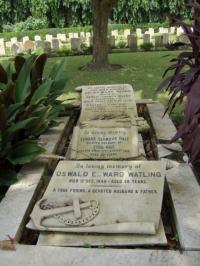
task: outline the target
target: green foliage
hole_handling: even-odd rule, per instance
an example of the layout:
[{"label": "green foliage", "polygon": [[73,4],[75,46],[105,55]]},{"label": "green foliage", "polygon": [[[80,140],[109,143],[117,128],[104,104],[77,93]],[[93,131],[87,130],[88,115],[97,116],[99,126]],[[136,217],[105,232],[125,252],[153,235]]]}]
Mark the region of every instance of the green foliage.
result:
[{"label": "green foliage", "polygon": [[[14,24],[18,22],[24,21],[27,17],[31,16],[36,18],[45,19],[48,21],[48,27],[57,27],[80,26],[91,25],[92,23],[91,0],[14,0],[0,0],[0,8],[1,12],[0,21],[0,30],[2,26],[9,23]],[[184,19],[190,17],[191,12],[184,8],[184,4],[189,2],[189,0],[150,0],[131,0],[127,1],[123,0],[118,0],[116,8],[112,11],[111,22],[113,23],[130,24],[134,26],[138,25],[139,23],[154,22],[162,22],[166,21],[168,15],[177,16]]]},{"label": "green foliage", "polygon": [[16,23],[14,26],[14,31],[19,32],[24,31],[35,30],[44,29],[42,28],[47,28],[47,20],[45,18],[39,19],[41,18],[36,18],[29,16],[31,17],[29,17],[23,22]]},{"label": "green foliage", "polygon": [[153,43],[144,43],[140,45],[140,48],[144,51],[151,51],[154,47]]},{"label": "green foliage", "polygon": [[[18,56],[14,59],[14,64],[11,63],[4,67],[0,64],[0,173],[4,173],[4,175],[0,174],[0,186],[10,184],[11,180],[15,180],[16,174],[15,176],[16,165],[20,165],[31,162],[33,160],[39,155],[44,152],[44,149],[39,146],[37,142],[37,137],[42,133],[50,126],[54,123],[60,112],[63,108],[62,102],[57,99],[61,94],[65,86],[65,79],[60,79],[60,76],[64,61],[58,62],[54,65],[48,76],[44,78],[43,75],[44,68],[47,58],[46,53],[39,56],[31,56],[26,59],[22,57]],[[11,174],[11,179],[7,173],[7,169]]]}]

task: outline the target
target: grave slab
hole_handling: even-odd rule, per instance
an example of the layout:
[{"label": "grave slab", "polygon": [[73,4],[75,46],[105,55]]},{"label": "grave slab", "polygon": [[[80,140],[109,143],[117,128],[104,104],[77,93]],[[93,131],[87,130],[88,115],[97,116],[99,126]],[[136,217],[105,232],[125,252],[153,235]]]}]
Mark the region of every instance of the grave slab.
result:
[{"label": "grave slab", "polygon": [[[159,224],[162,200],[163,192],[165,169],[165,163],[153,161],[107,161],[61,161],[58,165],[51,180],[41,201],[36,204],[31,216],[32,221],[36,228],[42,231],[57,231],[66,232],[115,233],[156,234]],[[60,206],[56,207],[47,208],[48,206]],[[126,206],[126,208],[121,209],[121,206]]]}]

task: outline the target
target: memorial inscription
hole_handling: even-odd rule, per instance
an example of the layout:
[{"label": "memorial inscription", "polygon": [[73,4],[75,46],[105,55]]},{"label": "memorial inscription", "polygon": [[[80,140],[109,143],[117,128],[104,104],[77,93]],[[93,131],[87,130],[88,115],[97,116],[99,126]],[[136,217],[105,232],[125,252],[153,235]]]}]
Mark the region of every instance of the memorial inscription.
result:
[{"label": "memorial inscription", "polygon": [[82,92],[82,110],[80,120],[82,122],[93,120],[119,119],[122,118],[130,119],[130,118],[134,120],[135,116],[137,116],[137,110],[133,90],[131,86],[126,84],[121,84],[119,85],[113,85],[91,86],[87,86],[83,87]]},{"label": "memorial inscription", "polygon": [[124,128],[83,128],[75,127],[73,133],[72,145],[71,150],[71,154],[70,158],[79,160],[84,159],[100,159],[104,160],[111,159],[117,159],[124,158],[122,159],[134,158],[138,156],[138,133],[136,127]]},{"label": "memorial inscription", "polygon": [[36,204],[31,215],[32,221],[36,229],[43,231],[51,231],[89,233],[122,233],[145,234],[156,234],[159,225],[164,183],[165,169],[165,163],[161,162],[151,161],[61,161],[58,165],[43,197],[41,201]]}]

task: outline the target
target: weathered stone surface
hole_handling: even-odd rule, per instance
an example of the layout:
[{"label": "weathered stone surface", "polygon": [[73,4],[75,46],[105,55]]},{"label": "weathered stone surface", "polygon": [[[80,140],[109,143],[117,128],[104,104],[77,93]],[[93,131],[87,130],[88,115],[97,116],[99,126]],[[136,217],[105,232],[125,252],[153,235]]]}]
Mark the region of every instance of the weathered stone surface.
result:
[{"label": "weathered stone surface", "polygon": [[157,138],[160,142],[170,142],[172,138],[176,133],[176,129],[168,114],[167,114],[163,117],[164,112],[165,110],[163,105],[159,103],[155,103],[157,104],[147,104],[147,105],[152,122]]},{"label": "weathered stone surface", "polygon": [[52,38],[52,49],[59,49],[60,47],[60,43],[58,38]]},{"label": "weathered stone surface", "polygon": [[37,36],[34,36],[34,40],[37,41],[41,41],[41,37],[39,35],[35,35]]},{"label": "weathered stone surface", "polygon": [[43,42],[40,40],[36,40],[35,43],[35,47],[36,49],[41,48],[43,48]]},{"label": "weathered stone surface", "polygon": [[99,249],[79,248],[53,247],[49,247],[17,245],[15,252],[11,251],[0,251],[0,260],[2,266],[12,265],[19,266],[25,265],[34,266],[42,266],[46,265],[51,266],[64,266],[62,265],[85,266],[93,265],[98,266],[114,266],[131,265],[148,266],[179,266],[177,265],[186,266],[199,266],[200,256],[200,252],[185,252],[181,253],[177,251],[167,250],[158,250],[126,249],[105,249],[97,248]]},{"label": "weathered stone surface", "polygon": [[[18,241],[19,236],[20,238],[22,228],[24,224],[24,218],[28,208],[34,202],[31,202],[37,192],[38,185],[41,178],[44,172],[46,166],[48,162],[47,160],[39,160],[41,161],[36,161],[23,167],[18,176],[19,180],[18,182],[10,187],[0,204],[0,240],[7,239],[7,235],[8,235],[14,238]],[[62,118],[58,121],[64,122],[57,127],[50,130],[44,135],[41,136],[41,141],[43,143],[43,147],[46,149],[48,154],[54,153],[54,152],[61,137],[64,128],[68,122],[70,118]],[[42,140],[45,139],[46,143]]]},{"label": "weathered stone surface", "polygon": [[180,243],[182,248],[188,250],[200,250],[200,228],[199,224],[200,220],[200,206],[199,202],[200,188],[195,176],[189,165],[185,164],[178,164],[177,166],[167,171],[167,179],[169,186],[173,203],[177,229]]},{"label": "weathered stone surface", "polygon": [[131,48],[129,49],[134,51],[137,50],[138,43],[137,36],[138,35],[128,35],[127,39],[128,41],[128,47]]},{"label": "weathered stone surface", "polygon": [[52,53],[51,52],[51,42],[47,41],[44,41],[44,51],[48,54]]},{"label": "weathered stone surface", "polygon": [[71,153],[71,159],[81,160],[82,159],[100,159],[104,160],[111,159],[122,159],[133,158],[138,156],[138,137],[137,126],[127,128],[117,128],[119,127],[111,128],[83,128],[75,127],[74,129],[72,142]]},{"label": "weathered stone surface", "polygon": [[[32,221],[37,229],[42,231],[81,232],[110,233],[156,234],[159,223],[162,200],[165,170],[165,163],[153,161],[152,162],[146,161],[114,161],[110,162],[102,161],[61,161],[58,165],[43,197],[40,203],[37,203],[31,215]],[[54,204],[56,205],[61,204],[60,208],[54,208],[49,210],[41,209],[42,204]],[[85,205],[89,203],[92,204],[89,211]],[[71,200],[73,203],[74,208],[71,207]],[[126,206],[122,210],[120,206]],[[95,206],[95,212],[91,211]],[[68,207],[65,207],[65,201]],[[73,202],[77,201],[78,205]]]},{"label": "weathered stone surface", "polygon": [[133,90],[131,86],[126,84],[120,84],[116,85],[109,85],[87,86],[82,86],[82,110],[80,120],[80,122],[84,122],[90,120],[104,120],[124,118],[128,119],[135,120],[135,116],[137,116],[137,109],[134,96]]},{"label": "weathered stone surface", "polygon": [[24,43],[24,48],[25,50],[29,50],[33,51],[35,47],[34,42],[30,40],[26,40]]},{"label": "weathered stone surface", "polygon": [[131,34],[131,33],[130,29],[125,29],[124,32],[124,37],[128,38],[126,37]]},{"label": "weathered stone surface", "polygon": [[151,41],[151,35],[149,34],[144,34],[143,36],[143,40],[144,44],[152,42]]},{"label": "weathered stone surface", "polygon": [[155,38],[155,47],[162,47],[163,45],[163,35],[156,35]]},{"label": "weathered stone surface", "polygon": [[136,32],[137,37],[141,38],[142,36],[142,31],[139,27],[138,29],[137,27]]},{"label": "weathered stone surface", "polygon": [[11,46],[11,52],[14,56],[19,54],[22,53],[23,53],[22,47],[21,47],[20,43],[13,43]]},{"label": "weathered stone surface", "polygon": [[22,42],[23,44],[30,39],[29,38],[28,36],[24,36],[22,39]]},{"label": "weathered stone surface", "polygon": [[160,221],[159,229],[156,235],[147,235],[125,234],[109,234],[105,235],[101,234],[83,234],[57,233],[45,232],[41,232],[38,240],[37,245],[44,246],[85,246],[86,244],[90,246],[137,246],[144,245],[142,246],[157,245],[161,245],[163,246],[167,244],[167,242],[163,226],[162,221]]},{"label": "weathered stone surface", "polygon": [[74,50],[80,50],[81,41],[80,38],[72,38],[70,39],[71,43],[71,49]]}]

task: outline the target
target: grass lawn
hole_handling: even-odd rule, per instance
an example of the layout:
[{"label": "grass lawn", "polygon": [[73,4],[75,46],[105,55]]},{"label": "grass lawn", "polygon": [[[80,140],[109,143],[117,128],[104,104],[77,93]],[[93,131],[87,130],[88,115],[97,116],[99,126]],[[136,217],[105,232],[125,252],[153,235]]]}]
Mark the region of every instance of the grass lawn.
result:
[{"label": "grass lawn", "polygon": [[[165,93],[156,92],[156,88],[159,84],[163,73],[167,66],[169,66],[169,60],[177,55],[180,52],[159,51],[157,52],[147,52],[125,53],[114,53],[109,55],[110,62],[114,64],[120,64],[124,67],[120,70],[114,71],[90,72],[84,72],[79,70],[80,67],[86,64],[91,60],[91,56],[81,56],[65,57],[65,65],[63,73],[63,77],[68,78],[65,91],[63,98],[67,100],[78,97],[74,90],[77,86],[84,85],[112,84],[123,83],[127,83],[132,85],[134,89],[137,98],[150,98],[166,104],[168,97]],[[172,117],[178,124],[182,116],[182,106],[178,106],[172,114]],[[45,71],[47,73],[55,62],[61,58],[49,58]],[[2,59],[4,64],[6,58]]]},{"label": "grass lawn", "polygon": [[[112,64],[120,64],[124,67],[120,70],[114,71],[88,72],[80,71],[78,68],[86,64],[91,60],[91,56],[83,56],[65,57],[65,68],[63,72],[63,77],[67,77],[68,81],[66,86],[64,98],[70,99],[78,96],[74,93],[74,89],[78,86],[83,85],[114,84],[121,83],[127,83],[132,85],[134,89],[137,98],[150,98],[166,104],[168,97],[165,93],[156,92],[157,85],[158,86],[164,71],[169,64],[169,60],[177,55],[180,52],[159,51],[161,52],[142,52],[132,53],[110,54],[109,57]],[[177,122],[179,122],[182,116],[182,106],[178,106],[171,116]],[[49,71],[55,61],[60,59],[56,58],[52,58],[48,60],[46,71]]]}]

